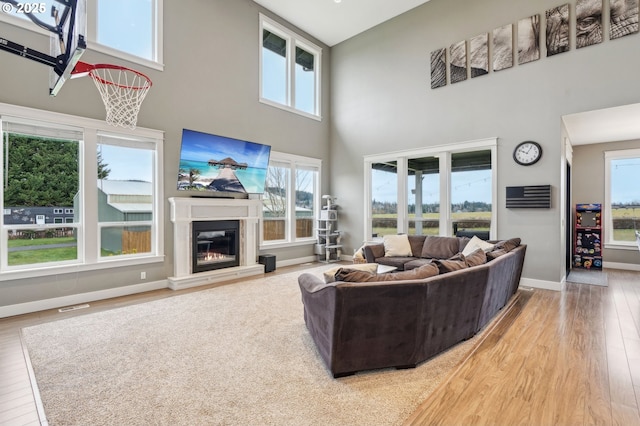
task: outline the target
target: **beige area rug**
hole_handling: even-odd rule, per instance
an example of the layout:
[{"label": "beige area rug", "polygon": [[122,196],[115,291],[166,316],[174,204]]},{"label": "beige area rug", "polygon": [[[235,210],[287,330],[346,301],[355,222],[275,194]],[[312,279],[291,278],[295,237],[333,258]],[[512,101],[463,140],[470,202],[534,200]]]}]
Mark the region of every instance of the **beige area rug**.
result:
[{"label": "beige area rug", "polygon": [[[399,425],[405,420],[467,353],[478,336],[413,369],[403,370],[391,369],[372,371],[334,380],[325,367],[305,326],[297,279],[299,272],[246,281],[140,304],[24,328],[22,332],[34,372],[49,425]],[[309,271],[320,276],[326,265]]]}]

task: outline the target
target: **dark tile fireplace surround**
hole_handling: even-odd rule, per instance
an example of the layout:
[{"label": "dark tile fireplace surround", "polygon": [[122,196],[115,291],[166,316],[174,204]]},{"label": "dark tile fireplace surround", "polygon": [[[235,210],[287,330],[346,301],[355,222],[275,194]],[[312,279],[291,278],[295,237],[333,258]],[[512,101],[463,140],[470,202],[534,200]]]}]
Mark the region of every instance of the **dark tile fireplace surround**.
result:
[{"label": "dark tile fireplace surround", "polygon": [[231,267],[239,266],[240,262],[239,255],[239,248],[240,226],[238,220],[217,220],[213,221],[196,221],[192,223],[192,273],[196,273]]}]

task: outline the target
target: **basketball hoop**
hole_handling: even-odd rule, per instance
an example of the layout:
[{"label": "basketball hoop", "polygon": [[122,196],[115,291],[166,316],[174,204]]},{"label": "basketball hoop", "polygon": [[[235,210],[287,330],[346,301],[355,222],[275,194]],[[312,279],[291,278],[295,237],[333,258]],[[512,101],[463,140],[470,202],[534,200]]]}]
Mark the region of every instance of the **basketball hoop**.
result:
[{"label": "basketball hoop", "polygon": [[92,78],[100,94],[106,109],[106,122],[111,125],[135,129],[137,122],[137,117],[142,103],[152,84],[151,79],[141,72],[118,65],[106,64],[99,64],[91,65],[79,61],[74,70],[73,77],[88,75]]}]

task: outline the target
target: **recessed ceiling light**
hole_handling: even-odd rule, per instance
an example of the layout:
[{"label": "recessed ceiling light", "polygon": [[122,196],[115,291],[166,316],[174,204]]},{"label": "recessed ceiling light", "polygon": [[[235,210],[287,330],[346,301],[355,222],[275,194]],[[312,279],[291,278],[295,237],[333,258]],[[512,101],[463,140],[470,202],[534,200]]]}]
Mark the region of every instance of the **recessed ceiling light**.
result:
[{"label": "recessed ceiling light", "polygon": [[339,4],[339,2],[340,4],[342,0],[334,0],[334,2]]}]

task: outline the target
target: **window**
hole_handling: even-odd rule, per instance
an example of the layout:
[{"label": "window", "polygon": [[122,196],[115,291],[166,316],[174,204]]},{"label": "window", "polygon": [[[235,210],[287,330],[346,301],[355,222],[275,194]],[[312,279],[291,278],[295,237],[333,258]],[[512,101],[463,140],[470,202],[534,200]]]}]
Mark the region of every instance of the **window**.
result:
[{"label": "window", "polygon": [[398,184],[397,161],[391,161],[371,164],[371,179],[372,183],[370,208],[372,213],[372,236],[374,237],[387,235],[396,233],[398,217],[397,202]]},{"label": "window", "polygon": [[609,151],[605,153],[605,191],[604,224],[605,243],[610,247],[637,249],[636,244],[635,230],[640,230],[640,194],[637,188],[637,183],[640,179],[640,149],[630,149],[632,150]]},{"label": "window", "polygon": [[0,166],[3,182],[0,199],[4,213],[0,228],[0,275],[27,277],[59,273],[71,270],[100,268],[118,261],[122,265],[162,261],[163,241],[161,232],[162,214],[161,178],[157,168],[162,158],[162,133],[146,129],[124,130],[113,134],[107,124],[100,121],[0,104],[0,124],[2,131],[2,148]]},{"label": "window", "polygon": [[422,149],[395,155],[370,156],[365,159],[365,180],[368,193],[366,209],[365,233],[370,239],[390,234],[405,233],[415,235],[454,235],[458,231],[488,231],[495,236],[495,215],[492,209],[496,198],[495,160],[496,156],[496,139],[449,145],[446,151],[441,148]]},{"label": "window", "polygon": [[263,198],[263,217],[262,240],[263,244],[271,246],[296,242],[308,243],[315,240],[315,222],[319,204],[320,160],[280,153],[272,152],[267,177],[266,189]]},{"label": "window", "polygon": [[[162,20],[163,0],[86,0],[87,6],[87,31],[86,38],[91,49],[158,69],[162,66]],[[15,7],[12,13],[0,13],[0,20],[18,25],[27,29],[49,33],[37,26],[23,13],[16,13]],[[54,24],[50,11],[52,6],[60,7],[58,0],[45,0],[33,4],[38,6],[38,12],[33,14],[44,23]],[[40,5],[44,5],[45,12],[40,12]]]},{"label": "window", "polygon": [[320,113],[320,81],[321,49],[263,15],[260,15],[260,100],[265,103],[292,111],[312,118],[319,119]]},{"label": "window", "polygon": [[439,158],[432,156],[421,157],[408,159],[407,185],[408,189],[408,202],[409,234],[416,235],[439,235],[440,201],[440,189]]},{"label": "window", "polygon": [[97,158],[98,196],[98,212],[100,251],[100,257],[107,257],[151,253],[152,239],[154,204],[154,143],[146,141],[123,139],[116,135],[100,134],[98,138]]},{"label": "window", "polygon": [[81,218],[62,227],[53,220],[48,220],[44,213],[48,210],[53,213],[51,206],[71,206],[78,202],[80,183],[80,151],[82,136],[82,129],[21,120],[17,118],[2,117],[2,175],[3,179],[2,196],[3,208],[12,213],[3,217],[3,235],[8,236],[0,249],[2,256],[0,271],[14,268],[33,267],[37,264],[57,263],[61,264],[78,261],[78,239],[83,237],[83,230]]}]

